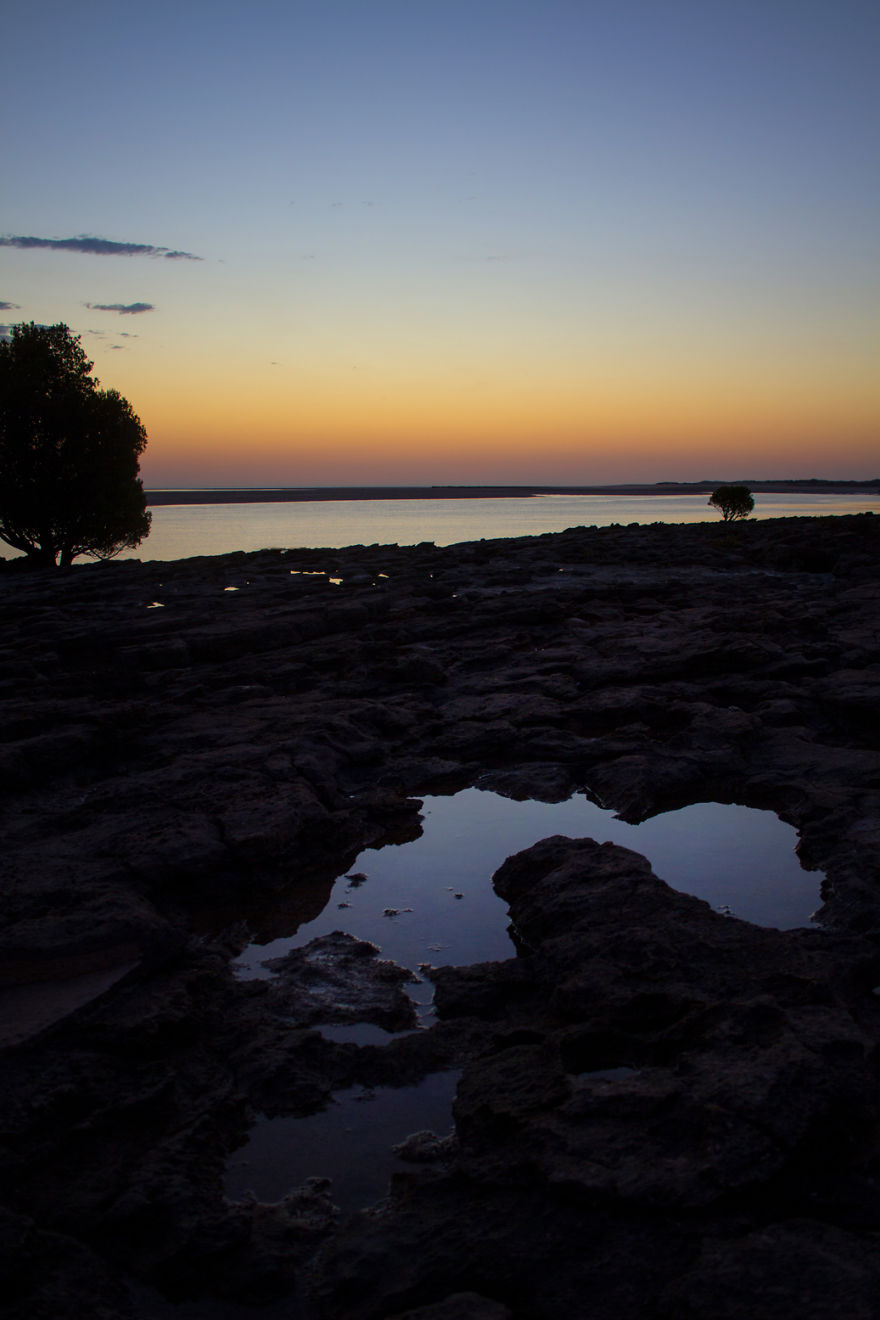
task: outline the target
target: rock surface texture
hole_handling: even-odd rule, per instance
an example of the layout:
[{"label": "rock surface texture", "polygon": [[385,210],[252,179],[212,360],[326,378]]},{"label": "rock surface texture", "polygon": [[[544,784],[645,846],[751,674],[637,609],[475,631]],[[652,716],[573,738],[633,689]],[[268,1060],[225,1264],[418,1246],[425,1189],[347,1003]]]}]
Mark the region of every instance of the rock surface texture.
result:
[{"label": "rock surface texture", "polygon": [[[556,535],[458,545],[279,551],[35,573],[0,563],[3,830],[0,947],[3,1297],[11,1320],[297,1317],[307,1320],[709,1320],[877,1320],[880,1300],[880,517],[862,516],[742,524],[576,529]],[[727,917],[659,881],[639,854],[587,839],[547,838],[504,862],[493,882],[510,909],[518,952],[504,962],[432,969],[437,1021],[417,1030],[405,972],[341,929],[275,962],[268,980],[237,979],[233,961],[247,943],[289,934],[324,907],[332,884],[364,847],[417,837],[419,796],[473,786],[554,802],[581,790],[630,821],[702,800],[771,808],[800,831],[803,864],[825,872],[819,925],[782,933]],[[420,1133],[381,1203],[343,1216],[326,1181],[315,1177],[272,1204],[224,1196],[224,1167],[259,1116],[308,1117],[346,1087],[404,1086],[451,1067],[460,1070],[451,1141]],[[393,1031],[384,1045],[346,1040],[341,1023]]]}]

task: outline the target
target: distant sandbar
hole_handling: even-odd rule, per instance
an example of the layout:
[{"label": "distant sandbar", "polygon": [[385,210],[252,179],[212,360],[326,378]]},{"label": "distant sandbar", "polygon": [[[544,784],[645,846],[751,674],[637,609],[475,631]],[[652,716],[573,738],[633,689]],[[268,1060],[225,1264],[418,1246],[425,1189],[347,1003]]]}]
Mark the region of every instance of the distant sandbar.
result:
[{"label": "distant sandbar", "polygon": [[575,486],[558,485],[474,486],[347,486],[322,487],[163,489],[147,491],[147,503],[152,506],[166,505],[324,501],[359,501],[379,499],[452,499],[518,498],[548,495],[631,497],[697,495],[707,493],[724,484],[745,484],[755,493],[830,494],[880,493],[880,479],[868,481],[840,481],[816,479],[751,481],[739,479],[735,481],[707,480],[690,483],[663,482],[651,484],[630,484]]}]

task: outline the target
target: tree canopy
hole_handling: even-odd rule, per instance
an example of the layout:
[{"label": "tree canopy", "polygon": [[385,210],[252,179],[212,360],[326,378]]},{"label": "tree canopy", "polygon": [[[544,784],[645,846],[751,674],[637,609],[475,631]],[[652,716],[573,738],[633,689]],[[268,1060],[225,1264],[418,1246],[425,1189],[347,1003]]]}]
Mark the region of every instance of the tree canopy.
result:
[{"label": "tree canopy", "polygon": [[79,339],[63,324],[46,326],[24,323],[14,326],[9,339],[0,343],[0,538],[38,564],[67,566],[78,555],[89,554],[105,560],[140,543],[149,533],[151,518],[139,476],[139,457],[147,443],[146,431],[127,400],[114,389],[101,389]]},{"label": "tree canopy", "polygon": [[754,508],[754,499],[748,487],[741,485],[721,486],[714,491],[708,500],[708,504],[717,508],[722,514],[724,522],[747,518]]}]

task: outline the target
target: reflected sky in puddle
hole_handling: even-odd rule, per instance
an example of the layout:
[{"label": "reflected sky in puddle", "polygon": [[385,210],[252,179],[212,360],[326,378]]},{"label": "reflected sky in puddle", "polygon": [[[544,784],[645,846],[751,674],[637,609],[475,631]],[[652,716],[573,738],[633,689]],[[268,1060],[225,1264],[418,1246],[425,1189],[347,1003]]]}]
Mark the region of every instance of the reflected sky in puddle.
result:
[{"label": "reflected sky in puddle", "polygon": [[266,1203],[276,1201],[311,1176],[331,1178],[333,1200],[345,1214],[383,1198],[392,1173],[414,1167],[399,1159],[392,1148],[418,1128],[444,1136],[452,1131],[451,1108],[460,1071],[449,1070],[432,1074],[415,1086],[372,1090],[357,1087],[337,1092],[327,1110],[305,1118],[277,1118],[259,1121],[252,1130],[247,1144],[230,1159],[226,1179],[226,1195],[239,1200],[250,1191]]},{"label": "reflected sky in puddle", "polygon": [[507,907],[492,889],[491,876],[507,857],[553,834],[615,842],[646,855],[657,875],[675,887],[756,924],[786,929],[806,925],[819,902],[820,873],[803,871],[796,854],[797,832],[771,812],[720,803],[700,803],[630,826],[581,796],[556,804],[514,800],[473,788],[449,796],[424,798],[422,837],[412,842],[362,852],[347,876],[339,877],[324,911],[294,934],[263,945],[251,944],[240,957],[238,974],[244,978],[269,974],[260,963],[334,930],[344,930],[378,945],[385,956],[417,971],[419,963],[459,965],[508,958],[515,953],[507,932]]},{"label": "reflected sky in puddle", "polygon": [[[698,804],[631,826],[579,796],[558,804],[513,800],[472,788],[451,796],[424,798],[422,836],[415,841],[362,852],[349,873],[336,881],[328,906],[291,936],[245,949],[238,964],[239,977],[269,976],[262,962],[339,928],[379,945],[384,956],[416,971],[420,964],[464,964],[513,957],[506,904],[495,894],[490,877],[509,855],[553,834],[615,842],[648,856],[655,873],[670,884],[757,924],[790,928],[807,924],[819,900],[820,872],[804,872],[795,853],[797,833],[771,812],[715,803]],[[338,1092],[331,1107],[310,1117],[262,1119],[253,1127],[247,1144],[230,1159],[226,1194],[235,1200],[250,1190],[263,1201],[276,1200],[310,1176],[331,1177],[333,1198],[345,1214],[384,1197],[391,1173],[404,1167],[391,1148],[415,1131],[429,1129],[442,1136],[451,1130],[451,1107],[459,1073],[451,1071],[432,1075],[416,1086],[366,1092],[361,1088]],[[379,1027],[360,1023],[319,1028],[331,1040],[380,1045],[391,1038]],[[430,1021],[432,984],[426,980],[408,989],[425,1023]],[[633,1071],[624,1067],[583,1075],[579,1085],[617,1084]]]}]

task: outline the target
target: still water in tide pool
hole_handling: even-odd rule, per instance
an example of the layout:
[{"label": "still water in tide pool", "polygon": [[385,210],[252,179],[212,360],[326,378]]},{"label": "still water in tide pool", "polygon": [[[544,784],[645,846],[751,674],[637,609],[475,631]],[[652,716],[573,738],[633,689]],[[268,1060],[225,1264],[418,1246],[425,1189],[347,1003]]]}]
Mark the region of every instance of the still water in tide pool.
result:
[{"label": "still water in tide pool", "polygon": [[819,875],[804,871],[795,852],[798,834],[771,812],[731,804],[699,803],[630,826],[580,795],[559,803],[514,800],[472,787],[450,796],[424,797],[422,836],[412,842],[362,852],[347,875],[339,878],[322,913],[289,936],[247,948],[240,958],[240,976],[268,976],[262,962],[340,928],[379,946],[384,956],[414,969],[421,963],[458,965],[510,957],[514,951],[507,930],[507,907],[491,886],[491,876],[508,856],[554,834],[614,842],[646,855],[655,873],[673,887],[706,900],[714,907],[759,925],[789,928],[806,925],[819,902]]},{"label": "still water in tide pool", "polygon": [[[422,835],[415,841],[362,852],[348,873],[338,879],[324,911],[292,935],[245,949],[238,964],[239,977],[270,976],[262,962],[338,928],[377,944],[384,956],[416,971],[420,964],[461,964],[510,958],[515,951],[508,934],[507,906],[492,889],[491,876],[509,855],[553,834],[615,842],[648,856],[655,873],[676,888],[703,898],[714,907],[760,925],[788,928],[807,925],[819,901],[820,873],[803,871],[796,855],[797,833],[771,812],[718,803],[702,803],[663,814],[632,827],[580,796],[558,804],[513,800],[473,788],[450,796],[424,798]],[[257,1121],[246,1145],[232,1156],[227,1173],[227,1194],[234,1199],[252,1191],[260,1200],[275,1201],[310,1176],[331,1178],[333,1199],[345,1214],[383,1198],[392,1174],[406,1168],[392,1148],[414,1131],[429,1129],[442,1136],[452,1130],[451,1108],[459,1073],[448,1071],[429,1076],[417,1086],[367,1091],[360,1087],[338,1093],[327,1110],[304,1119],[286,1117]],[[360,1024],[319,1028],[328,1038],[366,1044],[390,1039],[379,1027]],[[431,982],[424,980],[408,989],[426,1025],[431,1019]]]},{"label": "still water in tide pool", "polygon": [[454,1069],[431,1074],[415,1086],[370,1090],[358,1087],[337,1092],[329,1108],[305,1118],[281,1117],[256,1123],[245,1146],[233,1155],[227,1171],[226,1192],[230,1199],[240,1199],[250,1191],[260,1200],[273,1203],[312,1176],[331,1179],[333,1200],[346,1214],[383,1198],[391,1175],[408,1167],[393,1148],[415,1131],[430,1131],[441,1137],[452,1132],[451,1109],[460,1072]]}]

